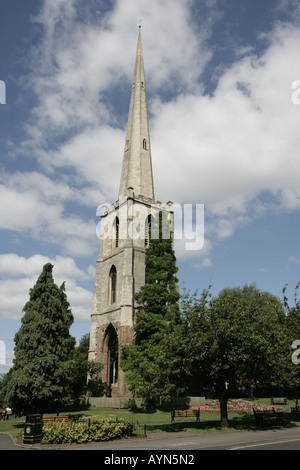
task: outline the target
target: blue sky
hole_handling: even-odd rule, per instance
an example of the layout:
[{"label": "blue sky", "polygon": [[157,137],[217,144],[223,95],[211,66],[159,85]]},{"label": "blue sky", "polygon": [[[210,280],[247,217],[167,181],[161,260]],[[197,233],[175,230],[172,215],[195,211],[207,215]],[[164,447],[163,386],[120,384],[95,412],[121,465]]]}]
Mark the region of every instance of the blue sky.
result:
[{"label": "blue sky", "polygon": [[255,283],[257,287],[281,297],[285,283],[292,303],[295,285],[300,281],[300,158],[300,105],[292,101],[292,84],[300,78],[300,9],[298,0],[89,0],[2,0],[0,7],[0,79],[6,83],[6,104],[0,104],[0,227],[1,241],[0,264],[0,340],[5,341],[9,360],[29,291],[47,261],[53,261],[55,282],[64,282],[75,319],[71,332],[79,340],[89,329],[96,260],[99,249],[96,209],[101,203],[113,203],[117,200],[139,24],[141,20],[149,114],[155,193],[159,201],[205,205],[205,242],[202,251],[186,251],[183,243],[175,242],[180,284],[192,290],[207,288],[210,283],[215,294],[223,288]]}]

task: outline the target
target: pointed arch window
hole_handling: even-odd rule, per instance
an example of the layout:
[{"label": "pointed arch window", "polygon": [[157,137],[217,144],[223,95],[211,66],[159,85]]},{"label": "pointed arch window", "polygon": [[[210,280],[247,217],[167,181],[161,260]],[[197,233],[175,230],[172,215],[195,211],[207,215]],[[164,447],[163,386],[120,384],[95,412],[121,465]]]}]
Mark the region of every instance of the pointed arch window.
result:
[{"label": "pointed arch window", "polygon": [[116,297],[117,277],[117,272],[115,266],[113,265],[110,270],[109,277],[109,303],[110,305],[115,303],[116,301]]},{"label": "pointed arch window", "polygon": [[145,228],[145,247],[149,247],[151,244],[151,234],[152,220],[152,216],[150,215],[148,215],[147,219],[146,217]]},{"label": "pointed arch window", "polygon": [[113,247],[118,248],[119,244],[119,219],[117,216],[114,221],[113,228]]}]

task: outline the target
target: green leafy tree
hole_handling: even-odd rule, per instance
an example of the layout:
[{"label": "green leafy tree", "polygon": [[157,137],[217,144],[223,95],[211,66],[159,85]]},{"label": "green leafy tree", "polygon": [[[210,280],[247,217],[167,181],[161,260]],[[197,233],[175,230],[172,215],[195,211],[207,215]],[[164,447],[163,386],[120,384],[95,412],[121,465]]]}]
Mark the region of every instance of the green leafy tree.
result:
[{"label": "green leafy tree", "polygon": [[0,409],[4,408],[5,403],[3,394],[3,390],[4,380],[5,374],[0,374]]},{"label": "green leafy tree", "polygon": [[289,300],[287,296],[286,291],[287,286],[284,287],[283,292],[284,306],[285,306],[287,321],[288,339],[290,347],[291,365],[291,376],[290,385],[291,391],[295,393],[295,396],[299,397],[300,381],[300,362],[299,364],[300,356],[300,312],[300,301],[298,298],[298,290],[300,286],[300,283],[298,283],[295,288],[294,297],[294,305],[290,306]]},{"label": "green leafy tree", "polygon": [[266,292],[262,292],[252,285],[241,288],[225,289],[214,299],[207,290],[200,300],[194,298],[186,302],[185,309],[186,333],[186,369],[189,373],[191,383],[198,384],[200,390],[220,400],[221,422],[222,426],[228,426],[227,405],[229,396],[242,392],[249,393],[253,388],[260,389],[278,390],[288,384],[289,378],[290,353],[286,339],[286,318],[282,304],[278,298]]},{"label": "green leafy tree", "polygon": [[74,322],[74,318],[69,304],[65,290],[65,281],[59,288],[61,307],[61,318],[58,323],[58,324],[61,329],[61,334],[65,360],[69,360],[72,355],[74,351],[75,343],[76,343],[75,338],[70,335],[69,332],[70,328]]},{"label": "green leafy tree", "polygon": [[72,385],[73,401],[80,404],[81,402],[85,403],[86,396],[102,396],[104,393],[105,387],[99,375],[100,371],[104,368],[103,364],[97,363],[88,360],[89,342],[89,334],[85,334],[81,339],[78,345],[75,349],[74,356],[74,363],[72,381]]},{"label": "green leafy tree", "polygon": [[88,368],[88,360],[89,338],[89,334],[86,334],[81,338],[77,347],[75,348],[73,360],[72,390],[73,396],[73,400],[77,403],[81,401],[81,397],[86,393],[87,380]]},{"label": "green leafy tree", "polygon": [[169,347],[167,338],[180,319],[179,304],[179,295],[176,283],[177,281],[176,275],[177,271],[175,255],[171,238],[163,239],[161,226],[162,216],[160,213],[159,222],[159,238],[151,240],[151,244],[146,251],[145,259],[146,269],[146,283],[135,296],[138,306],[136,313],[135,336],[133,344],[129,346],[123,346],[121,354],[121,366],[123,370],[128,372],[126,378],[130,388],[138,397],[142,397],[146,408],[150,408],[161,398],[169,397],[175,387],[170,367],[168,373],[166,365],[166,353]]},{"label": "green leafy tree", "polygon": [[5,377],[4,384],[5,400],[13,409],[15,413],[22,414],[36,412],[45,412],[51,410],[59,411],[62,405],[70,399],[71,389],[71,380],[73,369],[73,359],[75,340],[69,333],[69,329],[73,321],[73,316],[65,292],[64,284],[59,288],[54,282],[52,272],[53,264],[47,263],[33,288],[29,290],[29,300],[24,307],[21,327],[15,336],[15,345],[13,366]]}]

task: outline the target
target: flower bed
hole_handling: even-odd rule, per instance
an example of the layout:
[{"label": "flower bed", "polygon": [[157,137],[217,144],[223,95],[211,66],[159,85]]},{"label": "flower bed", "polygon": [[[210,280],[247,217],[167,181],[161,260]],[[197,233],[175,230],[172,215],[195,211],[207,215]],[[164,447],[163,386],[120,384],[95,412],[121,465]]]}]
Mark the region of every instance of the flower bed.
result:
[{"label": "flower bed", "polygon": [[[228,412],[243,413],[251,413],[253,408],[256,410],[268,410],[273,408],[277,411],[284,409],[280,406],[269,405],[257,404],[249,401],[243,400],[231,400],[233,401],[228,401],[227,406]],[[220,406],[218,401],[215,401],[215,403],[208,404],[200,407],[200,411],[209,412],[213,413],[216,412],[220,413]],[[192,409],[199,409],[199,407],[192,407]]]}]

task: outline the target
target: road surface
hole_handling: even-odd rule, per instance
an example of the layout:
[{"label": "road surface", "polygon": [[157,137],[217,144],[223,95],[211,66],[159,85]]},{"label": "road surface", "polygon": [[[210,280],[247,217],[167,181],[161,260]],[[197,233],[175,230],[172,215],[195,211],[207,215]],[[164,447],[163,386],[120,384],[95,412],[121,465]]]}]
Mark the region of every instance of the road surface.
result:
[{"label": "road surface", "polygon": [[141,438],[127,439],[100,443],[64,445],[60,446],[32,445],[24,445],[19,441],[16,445],[8,435],[4,434],[0,434],[0,450],[47,450],[51,449],[72,450],[102,450],[104,455],[109,455],[117,451],[119,455],[123,452],[134,451],[171,451],[174,453],[203,450],[300,450],[300,426],[288,429],[275,429],[251,431],[231,432],[226,432],[202,434],[188,432],[156,433],[152,433],[146,438]]}]

